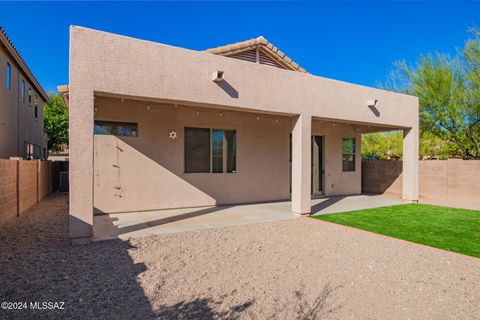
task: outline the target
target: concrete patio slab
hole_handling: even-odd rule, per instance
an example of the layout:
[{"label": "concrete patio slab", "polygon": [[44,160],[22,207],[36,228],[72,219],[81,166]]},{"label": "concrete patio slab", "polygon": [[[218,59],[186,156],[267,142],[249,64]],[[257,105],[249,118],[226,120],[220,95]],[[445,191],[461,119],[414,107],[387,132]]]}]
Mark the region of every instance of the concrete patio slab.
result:
[{"label": "concrete patio slab", "polygon": [[[248,224],[265,221],[293,219],[299,216],[291,213],[291,201],[225,206],[178,209],[119,213],[94,216],[94,240],[102,240],[118,238],[127,239],[140,236],[188,231],[210,228],[217,228]],[[382,195],[357,195],[355,196],[341,196],[312,199],[312,214],[323,214],[402,204],[401,200],[397,197]]]}]

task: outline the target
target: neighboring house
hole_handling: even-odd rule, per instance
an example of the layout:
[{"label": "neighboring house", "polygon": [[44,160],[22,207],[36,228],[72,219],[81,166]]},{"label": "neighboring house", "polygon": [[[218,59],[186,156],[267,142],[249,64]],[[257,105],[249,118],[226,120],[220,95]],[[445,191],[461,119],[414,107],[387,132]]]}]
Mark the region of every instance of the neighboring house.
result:
[{"label": "neighboring house", "polygon": [[7,35],[2,27],[0,27],[0,64],[1,68],[0,77],[0,159],[7,159],[11,157],[21,157],[25,159],[47,159],[47,137],[44,132],[43,127],[43,105],[49,98]]},{"label": "neighboring house", "polygon": [[403,200],[414,201],[418,199],[418,144],[419,102],[417,97],[352,84],[311,75],[265,39],[260,38],[199,52],[73,26],[70,32],[70,84],[59,88],[69,105],[70,134],[70,235],[74,244],[88,241],[92,235],[94,212],[107,213],[271,201],[292,199],[292,212],[303,214],[311,212],[311,196],[361,194],[361,133],[402,129],[404,133],[403,160]]}]

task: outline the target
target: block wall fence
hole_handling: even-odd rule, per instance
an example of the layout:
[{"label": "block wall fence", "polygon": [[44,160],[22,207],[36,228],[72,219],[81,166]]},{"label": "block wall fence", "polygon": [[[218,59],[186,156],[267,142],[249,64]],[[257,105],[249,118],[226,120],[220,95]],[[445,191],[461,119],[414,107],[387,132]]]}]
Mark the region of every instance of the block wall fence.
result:
[{"label": "block wall fence", "polygon": [[[446,160],[431,160],[419,161],[419,194],[421,198],[446,201],[455,203],[480,204],[480,160],[471,160],[450,159]],[[401,195],[402,191],[402,161],[398,161],[381,160],[379,161],[362,161],[362,193],[382,193],[396,195]]]},{"label": "block wall fence", "polygon": [[14,160],[0,159],[0,223],[1,223],[22,215],[34,205],[46,197],[52,190],[52,173],[54,169],[51,161],[44,161],[36,160],[32,161],[22,160]]}]

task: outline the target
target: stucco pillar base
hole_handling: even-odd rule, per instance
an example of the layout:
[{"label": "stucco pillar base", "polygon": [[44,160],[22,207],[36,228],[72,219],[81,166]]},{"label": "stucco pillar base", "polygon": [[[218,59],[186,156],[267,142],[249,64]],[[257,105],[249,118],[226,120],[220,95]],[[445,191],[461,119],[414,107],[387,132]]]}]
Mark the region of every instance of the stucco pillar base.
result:
[{"label": "stucco pillar base", "polygon": [[300,114],[296,120],[292,132],[292,212],[299,214],[309,214],[311,211],[311,132],[312,118],[310,115]]}]

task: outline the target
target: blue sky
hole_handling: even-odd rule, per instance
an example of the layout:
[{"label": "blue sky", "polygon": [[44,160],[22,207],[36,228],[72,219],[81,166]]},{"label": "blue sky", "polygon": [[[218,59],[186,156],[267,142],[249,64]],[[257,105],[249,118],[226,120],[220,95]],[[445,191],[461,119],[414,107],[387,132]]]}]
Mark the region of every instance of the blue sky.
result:
[{"label": "blue sky", "polygon": [[439,2],[358,2],[242,2],[83,2],[73,3],[58,2],[10,3],[0,2],[0,24],[4,27],[38,79],[47,91],[56,91],[56,86],[68,83],[68,57],[69,25],[77,25],[192,49],[199,50],[253,38],[262,35],[311,73],[321,76],[370,86],[385,80],[393,62],[402,59],[413,63],[420,54],[436,51],[454,53],[457,48],[461,48],[468,36],[467,28],[480,25],[480,3],[470,2],[461,3]]}]

